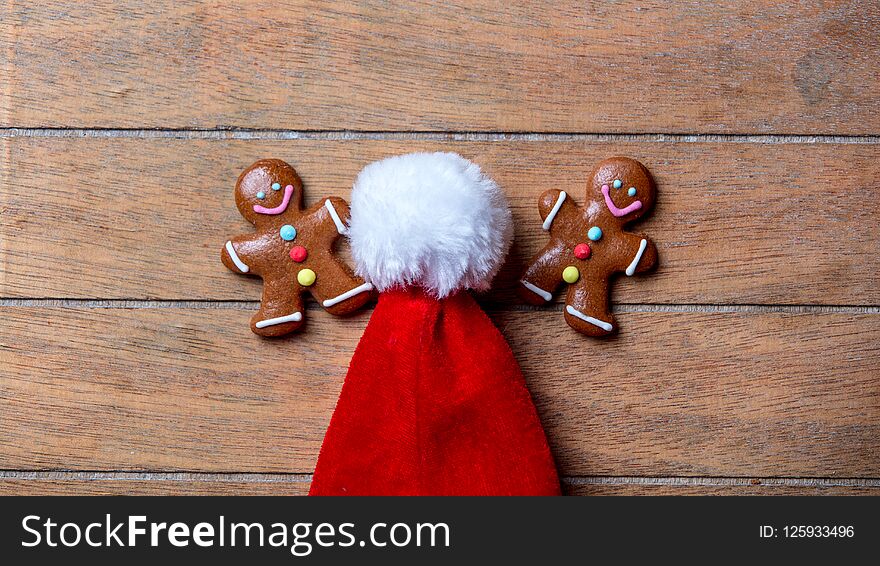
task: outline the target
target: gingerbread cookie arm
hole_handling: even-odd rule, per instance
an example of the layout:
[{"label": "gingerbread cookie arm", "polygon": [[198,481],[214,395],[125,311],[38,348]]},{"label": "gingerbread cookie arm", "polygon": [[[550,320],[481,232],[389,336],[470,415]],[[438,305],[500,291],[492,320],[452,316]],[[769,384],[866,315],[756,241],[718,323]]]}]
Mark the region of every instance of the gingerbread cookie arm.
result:
[{"label": "gingerbread cookie arm", "polygon": [[227,268],[236,273],[245,274],[252,274],[259,275],[260,271],[257,258],[260,254],[262,249],[262,236],[259,234],[248,234],[237,236],[227,241],[221,251],[221,258],[222,262]]},{"label": "gingerbread cookie arm", "polygon": [[582,333],[592,336],[604,336],[616,331],[616,323],[609,307],[609,281],[607,277],[599,279],[582,278],[574,284],[570,285],[566,298],[564,317],[569,326]]},{"label": "gingerbread cookie arm", "polygon": [[622,271],[628,276],[648,271],[656,265],[658,257],[658,253],[655,244],[644,236],[632,234],[625,234],[625,243],[621,247],[621,253],[626,255],[627,261],[626,265],[621,265],[617,271]]},{"label": "gingerbread cookie arm", "polygon": [[583,222],[581,209],[564,190],[551,189],[543,193],[539,198],[539,212],[542,219],[542,229],[557,237],[562,236],[567,232],[577,228]]},{"label": "gingerbread cookie arm", "polygon": [[522,299],[531,304],[540,305],[552,300],[552,295],[562,281],[563,264],[567,261],[567,251],[565,245],[562,241],[553,239],[545,247],[531,262],[520,281],[519,294]]},{"label": "gingerbread cookie arm", "polygon": [[340,237],[348,234],[348,223],[350,219],[350,209],[348,204],[345,200],[338,197],[326,197],[311,207],[303,213],[304,216],[316,218],[321,227],[320,234],[322,243],[329,247]]},{"label": "gingerbread cookie arm", "polygon": [[323,199],[323,204],[329,215],[339,235],[348,235],[348,224],[350,220],[350,208],[348,204],[344,199],[337,197],[330,197]]},{"label": "gingerbread cookie arm", "polygon": [[270,337],[283,335],[297,330],[303,323],[305,316],[302,295],[302,290],[296,281],[288,277],[266,277],[264,281],[262,300],[259,311],[252,317],[250,322],[252,331],[258,335]]}]

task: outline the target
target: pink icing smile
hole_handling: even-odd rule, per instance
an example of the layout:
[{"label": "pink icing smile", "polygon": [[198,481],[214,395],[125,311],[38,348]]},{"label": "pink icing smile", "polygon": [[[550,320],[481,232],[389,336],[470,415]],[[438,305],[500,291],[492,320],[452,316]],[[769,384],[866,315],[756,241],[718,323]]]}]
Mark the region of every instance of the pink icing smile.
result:
[{"label": "pink icing smile", "polygon": [[294,190],[293,185],[287,185],[284,190],[283,202],[274,208],[266,208],[260,205],[254,205],[253,207],[254,211],[261,214],[276,215],[285,211],[289,203]]},{"label": "pink icing smile", "polygon": [[621,217],[641,208],[642,204],[641,200],[636,200],[629,205],[623,208],[618,208],[614,203],[609,195],[609,187],[606,183],[601,189],[607,206],[611,213],[616,217]]}]

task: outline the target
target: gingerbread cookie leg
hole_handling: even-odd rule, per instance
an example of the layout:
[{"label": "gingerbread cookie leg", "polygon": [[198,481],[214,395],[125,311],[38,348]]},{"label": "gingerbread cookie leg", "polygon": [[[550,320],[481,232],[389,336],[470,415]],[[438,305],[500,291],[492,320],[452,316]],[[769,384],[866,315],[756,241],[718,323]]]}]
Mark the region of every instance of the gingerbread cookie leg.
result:
[{"label": "gingerbread cookie leg", "polygon": [[286,278],[265,278],[264,283],[262,300],[260,310],[251,318],[251,328],[254,333],[267,337],[280,336],[296,330],[304,323],[304,312],[302,296],[297,282]]},{"label": "gingerbread cookie leg", "polygon": [[591,336],[604,336],[616,331],[616,322],[610,311],[608,298],[609,288],[609,282],[607,276],[599,279],[582,278],[570,286],[568,290],[564,315],[566,322],[573,328],[578,331]]},{"label": "gingerbread cookie leg", "polygon": [[344,265],[334,260],[329,260],[322,263],[310,290],[315,299],[329,312],[334,315],[341,316],[349,314],[361,307],[373,297],[373,286],[357,277]]},{"label": "gingerbread cookie leg", "polygon": [[533,259],[520,281],[519,295],[525,301],[531,304],[541,305],[551,300],[553,293],[563,279],[563,264],[567,255],[565,246],[561,241],[553,240]]}]

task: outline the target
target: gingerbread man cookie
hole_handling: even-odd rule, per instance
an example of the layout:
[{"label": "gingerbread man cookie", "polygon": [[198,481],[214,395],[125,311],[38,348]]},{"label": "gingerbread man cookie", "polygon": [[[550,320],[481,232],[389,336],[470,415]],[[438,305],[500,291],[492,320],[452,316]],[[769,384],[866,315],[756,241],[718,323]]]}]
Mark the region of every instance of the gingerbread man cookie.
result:
[{"label": "gingerbread man cookie", "polygon": [[302,325],[304,317],[302,294],[307,290],[332,315],[347,315],[364,305],[371,297],[372,285],[355,276],[350,268],[338,259],[333,249],[335,241],[347,232],[349,208],[345,200],[335,197],[326,198],[308,210],[303,210],[303,190],[302,183],[295,169],[281,160],[267,159],[255,163],[240,175],[235,188],[235,202],[242,216],[256,227],[256,232],[237,236],[226,242],[221,257],[223,264],[236,273],[258,275],[264,282],[261,307],[251,320],[252,331],[263,336],[279,336],[294,331]]},{"label": "gingerbread man cookie", "polygon": [[623,227],[641,217],[653,207],[656,197],[656,187],[648,170],[640,162],[624,157],[614,157],[598,163],[587,186],[588,204],[580,208],[566,192],[559,190],[548,190],[540,196],[539,205],[544,230],[549,232],[550,241],[532,261],[522,277],[519,292],[526,302],[539,305],[550,301],[554,291],[562,281],[568,284],[564,317],[571,327],[589,336],[605,336],[618,329],[610,311],[609,282],[611,275],[622,272],[629,276],[647,271],[656,265],[658,256],[656,246],[644,236],[625,231]]}]

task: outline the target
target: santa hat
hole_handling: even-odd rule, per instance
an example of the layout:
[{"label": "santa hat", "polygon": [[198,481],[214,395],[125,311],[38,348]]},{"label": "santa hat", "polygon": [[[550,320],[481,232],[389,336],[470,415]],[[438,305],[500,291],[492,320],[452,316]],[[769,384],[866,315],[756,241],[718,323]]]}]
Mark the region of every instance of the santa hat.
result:
[{"label": "santa hat", "polygon": [[486,290],[503,261],[513,237],[512,218],[502,191],[478,166],[454,153],[419,153],[394,157],[367,165],[357,178],[352,191],[350,239],[357,272],[380,291],[378,303],[353,357],[318,459],[310,495],[559,495],[559,481],[547,441],[520,370],[506,341],[467,290]]}]

